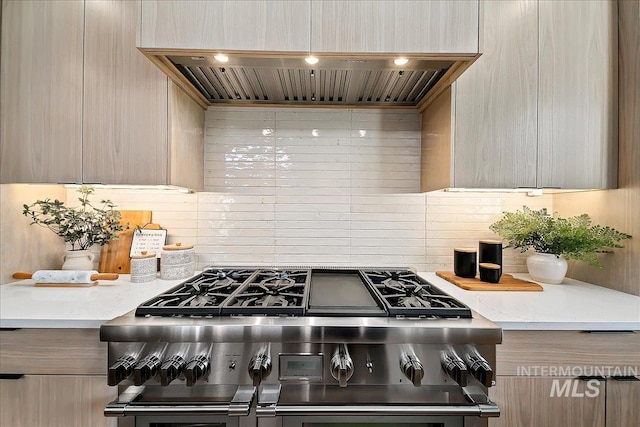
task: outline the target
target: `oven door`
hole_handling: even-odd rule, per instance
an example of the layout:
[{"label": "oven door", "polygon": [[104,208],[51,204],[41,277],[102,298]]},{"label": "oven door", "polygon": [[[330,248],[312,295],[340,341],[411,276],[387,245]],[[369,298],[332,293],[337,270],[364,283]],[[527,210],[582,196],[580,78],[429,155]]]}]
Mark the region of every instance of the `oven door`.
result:
[{"label": "oven door", "polygon": [[108,417],[122,417],[123,422],[119,422],[119,426],[154,427],[241,427],[252,424],[249,421],[252,410],[251,406],[257,389],[252,386],[219,386],[203,385],[194,387],[185,391],[185,387],[135,386],[129,386],[119,395],[117,399],[109,403],[104,410],[104,415]]},{"label": "oven door", "polygon": [[407,387],[403,386],[351,386],[344,388],[333,386],[307,385],[269,385],[262,387],[257,401],[256,412],[259,427],[328,427],[333,426],[348,427],[361,427],[367,425],[378,427],[397,426],[457,427],[486,426],[488,417],[499,417],[500,411],[496,404],[490,401],[481,387],[435,386]]}]

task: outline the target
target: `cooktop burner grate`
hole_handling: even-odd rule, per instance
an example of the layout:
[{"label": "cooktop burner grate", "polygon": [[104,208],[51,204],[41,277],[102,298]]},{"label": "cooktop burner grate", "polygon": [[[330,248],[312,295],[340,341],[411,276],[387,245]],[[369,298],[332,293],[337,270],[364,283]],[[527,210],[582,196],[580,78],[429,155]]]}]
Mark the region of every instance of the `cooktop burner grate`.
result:
[{"label": "cooktop burner grate", "polygon": [[422,279],[412,272],[408,271],[366,271],[365,275],[380,295],[386,309],[390,315],[416,317],[430,316],[449,317],[458,317],[471,318],[471,310],[463,304]]},{"label": "cooktop burner grate", "polygon": [[140,305],[136,311],[136,316],[156,315],[165,316],[220,316],[220,306],[245,282],[254,274],[254,270],[220,269],[210,269],[163,293]]},{"label": "cooktop burner grate", "polygon": [[[240,315],[303,316],[367,317],[373,315],[428,318],[439,317],[455,317],[468,318],[472,317],[470,309],[455,299],[408,270],[351,270],[309,269],[212,268],[157,296],[140,305],[135,312],[136,316],[236,316]],[[314,306],[310,307],[310,301],[314,301]]]},{"label": "cooktop burner grate", "polygon": [[300,316],[304,315],[307,306],[309,282],[311,275],[311,270],[296,271],[279,270],[260,271],[256,274],[224,304],[221,310],[221,315],[232,315],[243,314],[252,315],[256,314],[273,315],[295,315]]}]

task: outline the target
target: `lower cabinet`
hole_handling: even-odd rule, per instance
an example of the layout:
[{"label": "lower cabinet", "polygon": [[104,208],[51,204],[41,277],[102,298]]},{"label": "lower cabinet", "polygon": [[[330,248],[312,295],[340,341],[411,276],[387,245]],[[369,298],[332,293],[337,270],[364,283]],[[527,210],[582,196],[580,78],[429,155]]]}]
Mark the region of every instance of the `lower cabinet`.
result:
[{"label": "lower cabinet", "polygon": [[0,425],[10,427],[30,427],[37,426],[60,427],[81,427],[116,426],[116,419],[103,417],[103,410],[106,403],[116,398],[116,388],[107,386],[107,376],[26,375],[16,379],[0,378]]},{"label": "lower cabinet", "polygon": [[640,380],[636,377],[627,377],[625,378],[613,378],[607,382],[606,407],[606,426],[640,426],[640,409],[637,407],[640,402]]},{"label": "lower cabinet", "polygon": [[496,385],[490,389],[490,398],[496,402],[501,409],[501,417],[490,420],[490,426],[495,427],[521,427],[548,426],[579,427],[605,427],[606,382],[594,380],[590,381],[575,378],[557,377],[553,378],[541,377],[522,377],[506,376],[497,378]]},{"label": "lower cabinet", "polygon": [[640,397],[640,333],[628,331],[611,331],[595,333],[576,331],[503,331],[503,343],[496,348],[496,385],[490,389],[490,398],[497,403],[501,410],[501,416],[489,420],[490,427],[543,427],[552,426],[575,427],[615,427],[640,426],[640,412],[637,408]]},{"label": "lower cabinet", "polygon": [[28,329],[0,329],[0,426],[5,427],[113,427],[117,425],[116,419],[104,417],[103,412],[105,405],[117,397],[117,387],[108,387],[106,378],[107,356],[107,343],[100,342],[98,329]]}]

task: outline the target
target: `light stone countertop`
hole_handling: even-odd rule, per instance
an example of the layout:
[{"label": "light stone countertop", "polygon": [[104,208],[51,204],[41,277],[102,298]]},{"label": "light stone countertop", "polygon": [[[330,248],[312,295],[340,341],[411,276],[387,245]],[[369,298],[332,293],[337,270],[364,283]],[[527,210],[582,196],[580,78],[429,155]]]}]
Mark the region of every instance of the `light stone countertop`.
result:
[{"label": "light stone countertop", "polygon": [[[608,330],[640,330],[640,297],[571,279],[565,278],[562,284],[541,284],[543,292],[483,291],[468,291],[460,288],[437,276],[432,272],[418,272],[422,277],[482,315],[500,326],[505,330],[583,330],[587,331]],[[528,274],[513,274],[517,278],[532,281]]]},{"label": "light stone countertop", "polygon": [[[422,277],[467,305],[473,310],[507,330],[640,330],[640,297],[569,279],[560,285],[543,285],[544,292],[518,292],[466,291],[438,277],[432,272],[420,272]],[[100,281],[98,286],[81,288],[45,287],[35,287],[31,279],[0,286],[0,328],[98,328],[101,324],[136,308],[139,304],[185,280],[157,280],[145,283],[130,283],[128,275],[121,275],[118,281]],[[527,280],[527,274],[517,274],[514,276]]]},{"label": "light stone countertop", "polygon": [[101,324],[134,309],[143,302],[185,280],[156,280],[143,283],[130,283],[130,275],[121,274],[117,281],[99,281],[98,285],[90,287],[35,287],[33,280],[24,280],[0,286],[0,327],[5,328],[99,328]]}]

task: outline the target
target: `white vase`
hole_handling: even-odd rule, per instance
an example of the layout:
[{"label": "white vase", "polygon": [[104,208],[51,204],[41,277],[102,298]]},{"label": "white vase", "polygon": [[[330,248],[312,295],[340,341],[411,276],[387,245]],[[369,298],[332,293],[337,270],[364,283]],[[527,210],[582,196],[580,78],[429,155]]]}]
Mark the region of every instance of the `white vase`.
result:
[{"label": "white vase", "polygon": [[63,256],[63,261],[62,270],[94,270],[94,263],[95,255],[88,250],[76,250],[74,251],[70,250],[65,252]]},{"label": "white vase", "polygon": [[527,257],[527,265],[529,273],[532,279],[539,282],[551,284],[560,284],[563,280],[566,274],[568,266],[566,261],[563,257],[552,254],[541,253],[535,252]]}]

